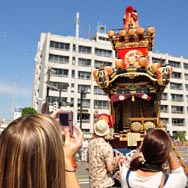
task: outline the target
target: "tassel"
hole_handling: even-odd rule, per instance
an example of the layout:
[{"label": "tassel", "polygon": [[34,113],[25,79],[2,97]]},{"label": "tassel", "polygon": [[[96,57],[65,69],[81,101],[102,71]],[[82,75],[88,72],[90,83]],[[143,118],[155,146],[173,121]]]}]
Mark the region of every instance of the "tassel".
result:
[{"label": "tassel", "polygon": [[136,101],[135,100],[135,96],[133,94],[132,98],[132,102]]}]

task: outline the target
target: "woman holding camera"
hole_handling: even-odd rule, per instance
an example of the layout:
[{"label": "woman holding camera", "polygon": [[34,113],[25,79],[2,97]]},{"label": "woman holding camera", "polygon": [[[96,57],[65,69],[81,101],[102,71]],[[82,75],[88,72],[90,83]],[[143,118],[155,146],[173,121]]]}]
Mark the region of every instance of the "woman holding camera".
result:
[{"label": "woman holding camera", "polygon": [[83,134],[79,127],[75,127],[76,134],[70,135],[69,129],[64,129],[64,142],[62,139],[62,134],[58,122],[48,114],[34,114],[33,115],[23,116],[11,122],[0,136],[0,188],[68,188],[70,187],[79,188],[80,186],[76,176],[75,170],[72,164],[72,158],[81,146],[82,142]]},{"label": "woman holding camera", "polygon": [[[161,187],[168,188],[185,188],[187,180],[187,178],[182,167],[177,161],[171,152],[171,140],[169,136],[166,132],[161,129],[150,129],[145,136],[141,145],[137,152],[134,155],[129,165],[125,161],[125,159],[120,161],[119,165],[120,167],[120,176],[122,188],[163,188]],[[169,175],[166,171],[170,170]],[[170,167],[170,169],[167,168]]]}]

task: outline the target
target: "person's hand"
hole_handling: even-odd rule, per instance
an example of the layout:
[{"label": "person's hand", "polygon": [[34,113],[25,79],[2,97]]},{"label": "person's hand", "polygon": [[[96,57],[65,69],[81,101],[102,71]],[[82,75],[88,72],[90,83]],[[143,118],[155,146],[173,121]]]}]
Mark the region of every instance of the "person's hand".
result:
[{"label": "person's hand", "polygon": [[62,109],[58,109],[53,112],[52,113],[50,116],[56,120],[58,122],[59,122],[59,118],[58,115],[61,111],[62,113]]},{"label": "person's hand", "polygon": [[129,159],[126,155],[125,157],[121,157],[121,158],[119,162],[119,171],[122,172],[122,171],[125,167],[129,166],[130,161],[129,160]]},{"label": "person's hand", "polygon": [[120,171],[119,170],[115,172],[114,177],[116,180],[120,181]]},{"label": "person's hand", "polygon": [[71,136],[70,132],[68,128],[66,128],[62,131],[62,135],[63,134],[65,138],[64,143],[64,151],[65,159],[71,159],[77,151],[81,148],[83,139],[83,133],[80,128],[81,127],[75,126],[74,125],[74,130],[72,135]]},{"label": "person's hand", "polygon": [[116,153],[115,156],[115,163],[117,166],[119,162],[122,156],[121,157],[121,153]]}]

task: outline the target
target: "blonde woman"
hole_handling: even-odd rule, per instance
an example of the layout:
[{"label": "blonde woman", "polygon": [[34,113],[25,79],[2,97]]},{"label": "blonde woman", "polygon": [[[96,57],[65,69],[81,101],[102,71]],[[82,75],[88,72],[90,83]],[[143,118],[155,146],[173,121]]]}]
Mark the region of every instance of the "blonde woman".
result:
[{"label": "blonde woman", "polygon": [[83,134],[79,128],[75,127],[77,133],[70,137],[69,131],[65,129],[64,134],[65,139],[62,145],[62,135],[60,129],[56,120],[50,116],[45,114],[33,114],[35,115],[24,116],[10,123],[8,127],[4,130],[0,136],[0,188],[63,188],[79,188],[80,186],[74,169],[72,165],[72,158],[77,150],[81,147]]}]

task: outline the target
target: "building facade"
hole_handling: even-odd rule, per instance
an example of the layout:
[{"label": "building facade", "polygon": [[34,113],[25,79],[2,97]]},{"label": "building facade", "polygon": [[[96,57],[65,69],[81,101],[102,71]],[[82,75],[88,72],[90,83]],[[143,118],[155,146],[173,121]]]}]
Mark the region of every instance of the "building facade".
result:
[{"label": "building facade", "polygon": [[22,113],[23,107],[15,107],[14,110],[14,115],[13,120],[14,120],[22,116]]},{"label": "building facade", "polygon": [[171,65],[173,67],[173,71],[171,77],[170,82],[167,86],[163,94],[162,100],[161,103],[161,113],[160,115],[162,120],[166,126],[167,130],[169,131],[171,135],[176,137],[176,132],[178,131],[182,131],[186,133],[186,138],[188,135],[188,59],[186,59],[182,57],[174,57],[167,54],[155,53],[151,53],[150,55],[150,59],[154,62],[162,62],[162,63]]},{"label": "building facade", "polygon": [[[39,112],[43,111],[50,112],[57,108],[57,102],[65,110],[69,110],[73,111],[73,107],[75,88],[75,84],[77,84],[77,99],[78,103],[77,116],[77,124],[81,126],[82,130],[86,133],[92,133],[94,121],[95,121],[94,114],[99,113],[105,113],[109,114],[109,108],[107,96],[103,92],[97,85],[92,74],[94,68],[99,68],[108,65],[114,67],[114,63],[116,56],[115,51],[113,50],[107,34],[99,32],[91,39],[85,39],[81,38],[77,39],[72,36],[61,36],[48,33],[41,33],[40,42],[39,40],[35,61],[36,61],[33,86],[33,107]],[[172,77],[170,82],[165,90],[161,104],[161,119],[167,127],[171,135],[176,136],[176,131],[184,131],[188,136],[188,119],[187,115],[188,111],[188,59],[184,59],[183,57],[174,57],[167,54],[156,53],[150,52],[150,62],[159,62],[172,65],[173,69]],[[75,80],[75,61],[78,61],[77,65],[78,76]],[[78,55],[76,52],[76,46],[78,46]],[[49,108],[45,108],[46,103],[48,104]]]}]

